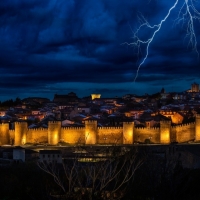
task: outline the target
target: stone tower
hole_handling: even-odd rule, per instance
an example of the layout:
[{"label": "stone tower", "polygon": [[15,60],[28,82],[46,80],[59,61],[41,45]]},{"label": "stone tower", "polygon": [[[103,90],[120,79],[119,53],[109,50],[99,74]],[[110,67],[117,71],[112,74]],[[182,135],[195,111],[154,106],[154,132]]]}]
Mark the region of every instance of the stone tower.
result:
[{"label": "stone tower", "polygon": [[19,146],[25,144],[26,142],[26,138],[28,129],[28,125],[27,122],[15,122],[15,143],[14,141],[15,146]]},{"label": "stone tower", "polygon": [[10,144],[9,131],[9,124],[7,123],[3,123],[5,124],[0,124],[0,145],[9,144]]},{"label": "stone tower", "polygon": [[91,120],[87,120],[89,121],[85,121],[85,144],[96,144],[97,142],[97,121]]},{"label": "stone tower", "polygon": [[195,127],[195,141],[200,141],[200,114],[196,114]]},{"label": "stone tower", "polygon": [[57,145],[60,140],[61,130],[61,121],[49,121],[48,124],[48,144],[53,145]]},{"label": "stone tower", "polygon": [[123,144],[133,144],[134,138],[134,132],[133,134],[134,128],[134,122],[123,122]]},{"label": "stone tower", "polygon": [[97,99],[95,98],[100,98],[101,96],[101,94],[91,94],[92,100]]},{"label": "stone tower", "polygon": [[160,143],[162,144],[166,144],[170,143],[170,135],[171,125],[171,121],[160,121]]}]

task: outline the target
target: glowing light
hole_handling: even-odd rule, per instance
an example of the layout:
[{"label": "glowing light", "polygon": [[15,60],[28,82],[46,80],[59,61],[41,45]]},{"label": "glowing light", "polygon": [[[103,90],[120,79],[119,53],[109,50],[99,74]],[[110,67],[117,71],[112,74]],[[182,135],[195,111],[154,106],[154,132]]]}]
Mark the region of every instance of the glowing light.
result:
[{"label": "glowing light", "polygon": [[101,94],[91,94],[92,100],[97,99],[95,98],[100,98],[101,96]]},{"label": "glowing light", "polygon": [[[148,21],[146,20],[144,16],[139,17],[141,24],[135,32],[133,32],[133,38],[134,42],[130,43],[126,42],[122,44],[124,44],[132,46],[136,48],[137,50],[137,54],[139,54],[141,44],[146,44],[146,52],[144,57],[140,63],[137,69],[136,75],[134,79],[134,83],[136,81],[140,68],[144,63],[148,57],[149,53],[149,48],[156,35],[160,30],[163,24],[168,18],[170,15],[172,10],[177,7],[177,5],[180,1],[181,0],[176,0],[172,7],[170,7],[167,14],[158,24],[150,25]],[[199,58],[199,54],[197,50],[197,41],[194,29],[194,21],[195,19],[200,20],[200,12],[197,11],[195,7],[193,1],[195,0],[184,0],[184,2],[179,11],[177,19],[175,20],[175,24],[178,24],[182,22],[183,24],[187,24],[187,30],[186,37],[189,38],[189,45],[191,45],[193,51],[195,51]],[[139,31],[143,28],[153,29],[153,33],[151,37],[150,37],[146,40],[142,40],[139,36]]]}]

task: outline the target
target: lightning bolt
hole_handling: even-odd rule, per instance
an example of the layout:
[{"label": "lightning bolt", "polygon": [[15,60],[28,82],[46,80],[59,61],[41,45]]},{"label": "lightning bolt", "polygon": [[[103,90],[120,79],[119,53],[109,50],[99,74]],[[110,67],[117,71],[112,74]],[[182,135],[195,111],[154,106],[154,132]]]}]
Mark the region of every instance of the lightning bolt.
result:
[{"label": "lightning bolt", "polygon": [[[160,30],[162,27],[163,23],[167,20],[171,13],[173,9],[175,9],[180,1],[181,0],[176,0],[172,7],[169,9],[167,14],[158,24],[150,25],[148,21],[142,15],[139,17],[140,25],[134,33],[133,31],[133,38],[134,42],[130,43],[126,42],[122,43],[127,45],[132,46],[137,49],[138,56],[140,52],[140,48],[141,44],[145,44],[146,46],[146,52],[144,57],[140,63],[137,69],[136,75],[134,79],[134,83],[135,82],[138,76],[140,68],[145,62],[148,57],[149,53],[149,49],[150,45],[153,41],[156,35]],[[194,29],[194,21],[195,19],[200,20],[200,14],[196,9],[193,2],[195,0],[184,0],[183,4],[180,8],[177,19],[175,19],[175,24],[179,24],[182,22],[183,24],[187,24],[187,30],[186,37],[189,38],[189,45],[191,45],[193,51],[195,51],[199,58],[199,54],[197,50],[197,41]],[[153,33],[151,37],[150,37],[146,40],[142,40],[139,36],[139,32],[140,32],[142,28],[146,28],[154,30],[153,31]]]}]

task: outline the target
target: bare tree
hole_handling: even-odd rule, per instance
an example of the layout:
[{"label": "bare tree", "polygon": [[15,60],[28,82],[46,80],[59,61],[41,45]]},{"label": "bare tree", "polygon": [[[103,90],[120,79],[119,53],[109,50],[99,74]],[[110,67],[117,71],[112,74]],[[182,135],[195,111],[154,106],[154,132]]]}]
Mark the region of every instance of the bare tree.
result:
[{"label": "bare tree", "polygon": [[143,158],[139,158],[137,149],[133,147],[125,147],[114,146],[110,147],[103,147],[101,152],[101,156],[94,151],[93,151],[88,147],[79,147],[83,153],[78,155],[71,159],[63,160],[62,169],[58,167],[55,163],[38,162],[38,166],[53,177],[56,183],[62,190],[63,196],[67,199],[79,199],[81,200],[85,198],[88,199],[120,199],[123,197],[129,182],[132,178],[136,170],[140,167],[143,162]]}]

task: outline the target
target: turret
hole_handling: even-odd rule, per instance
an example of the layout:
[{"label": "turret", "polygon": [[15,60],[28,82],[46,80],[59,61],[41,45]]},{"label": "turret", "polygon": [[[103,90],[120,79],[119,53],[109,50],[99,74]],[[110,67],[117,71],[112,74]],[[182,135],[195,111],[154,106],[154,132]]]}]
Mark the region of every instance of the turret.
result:
[{"label": "turret", "polygon": [[171,125],[171,121],[160,121],[160,143],[162,144],[166,144],[170,143],[170,135]]},{"label": "turret", "polygon": [[97,142],[97,121],[92,120],[88,120],[86,121],[85,122],[85,144],[96,144]]},{"label": "turret", "polygon": [[196,114],[195,127],[195,139],[196,141],[200,141],[200,114]]},{"label": "turret", "polygon": [[134,126],[134,122],[123,122],[123,144],[133,144],[134,138],[134,132],[133,134]]},{"label": "turret", "polygon": [[57,145],[60,140],[61,130],[61,121],[49,121],[48,124],[48,144],[53,145]]},{"label": "turret", "polygon": [[19,146],[25,144],[26,142],[26,138],[28,129],[28,125],[27,122],[15,122],[15,140],[14,144],[15,146]]},{"label": "turret", "polygon": [[7,123],[2,123],[4,124],[0,124],[0,145],[9,144],[10,143],[9,132],[9,124]]}]

